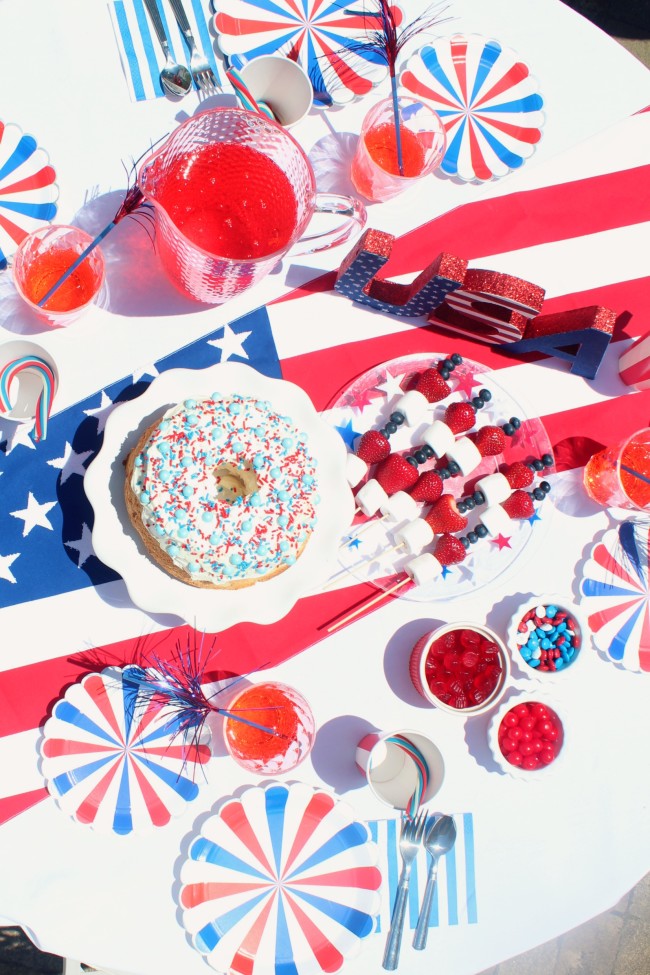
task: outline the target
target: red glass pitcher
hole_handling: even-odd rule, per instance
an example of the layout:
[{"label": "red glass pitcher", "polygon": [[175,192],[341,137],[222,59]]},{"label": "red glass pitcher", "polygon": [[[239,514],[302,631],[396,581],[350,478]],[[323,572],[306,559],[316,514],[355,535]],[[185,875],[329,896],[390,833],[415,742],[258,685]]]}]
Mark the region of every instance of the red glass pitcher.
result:
[{"label": "red glass pitcher", "polygon": [[[188,119],[175,130],[167,141],[143,163],[137,182],[143,194],[154,206],[157,231],[157,249],[168,276],[182,292],[200,301],[219,305],[260,281],[289,252],[296,255],[316,252],[344,242],[365,225],[366,213],[362,203],[351,197],[318,193],[309,159],[294,138],[280,125],[260,115],[237,108],[216,108]],[[309,235],[307,227],[315,213],[336,213],[342,218],[333,229]]]}]

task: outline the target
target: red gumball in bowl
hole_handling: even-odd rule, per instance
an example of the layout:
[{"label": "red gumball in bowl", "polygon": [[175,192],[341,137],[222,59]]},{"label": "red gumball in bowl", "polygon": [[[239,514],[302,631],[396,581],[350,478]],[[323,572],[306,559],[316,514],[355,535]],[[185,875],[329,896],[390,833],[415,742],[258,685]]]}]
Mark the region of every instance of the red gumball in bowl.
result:
[{"label": "red gumball in bowl", "polygon": [[547,770],[553,767],[565,746],[564,724],[556,709],[541,698],[520,696],[503,704],[491,720],[488,730],[489,743],[495,760],[502,770],[515,777],[537,778]]},{"label": "red gumball in bowl", "polygon": [[505,691],[510,672],[509,656],[501,639],[488,628],[478,624],[461,622],[446,624],[424,635],[415,645],[411,654],[409,669],[414,686],[424,698],[441,710],[466,716],[472,716],[486,711],[498,702]]}]

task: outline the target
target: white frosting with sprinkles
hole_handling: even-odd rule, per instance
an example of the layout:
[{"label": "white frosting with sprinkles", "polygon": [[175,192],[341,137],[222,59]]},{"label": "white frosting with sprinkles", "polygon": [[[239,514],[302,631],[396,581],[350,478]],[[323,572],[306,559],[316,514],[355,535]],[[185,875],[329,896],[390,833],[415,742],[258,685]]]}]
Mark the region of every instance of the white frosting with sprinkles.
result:
[{"label": "white frosting with sprinkles", "polygon": [[256,581],[273,571],[292,565],[315,527],[318,498],[315,460],[308,454],[307,435],[297,430],[290,417],[277,415],[268,401],[236,395],[224,396],[214,393],[204,400],[189,400],[169,410],[152,431],[142,451],[135,458],[131,486],[140,503],[144,527],[179,568],[189,573],[194,581],[219,586],[241,580]]}]

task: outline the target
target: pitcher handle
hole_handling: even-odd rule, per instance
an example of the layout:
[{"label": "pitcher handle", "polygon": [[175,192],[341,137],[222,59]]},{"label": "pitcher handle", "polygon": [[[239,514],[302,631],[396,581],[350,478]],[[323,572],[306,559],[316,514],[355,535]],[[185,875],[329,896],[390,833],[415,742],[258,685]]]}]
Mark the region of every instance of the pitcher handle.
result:
[{"label": "pitcher handle", "polygon": [[367,213],[364,205],[361,201],[348,196],[325,193],[316,193],[313,213],[331,213],[346,216],[346,220],[329,231],[323,231],[317,234],[305,234],[289,251],[292,256],[319,252],[345,242],[356,230],[361,231],[367,222]]}]

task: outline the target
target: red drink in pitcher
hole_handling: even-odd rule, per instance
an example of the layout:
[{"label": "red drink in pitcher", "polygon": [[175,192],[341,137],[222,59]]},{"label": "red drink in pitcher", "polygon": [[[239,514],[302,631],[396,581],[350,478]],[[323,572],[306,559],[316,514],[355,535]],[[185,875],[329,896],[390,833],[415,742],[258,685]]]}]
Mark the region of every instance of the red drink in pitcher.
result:
[{"label": "red drink in pitcher", "polygon": [[[295,253],[312,253],[341,243],[366,222],[365,208],[354,198],[317,192],[313,171],[302,148],[282,126],[257,113],[235,108],[217,108],[197,113],[180,125],[163,145],[144,162],[138,174],[138,185],[147,203],[153,206],[156,228],[156,248],[163,267],[173,285],[190,298],[218,305],[242,293],[272,271],[290,249]],[[303,236],[315,212],[336,215],[337,223],[330,229]]]},{"label": "red drink in pitcher", "polygon": [[179,230],[193,242],[212,254],[238,260],[253,259],[273,254],[287,246],[295,230],[297,218],[297,205],[291,183],[279,166],[267,156],[248,145],[220,142],[211,145],[199,146],[178,159],[175,168],[167,173],[158,192],[159,202]]}]

